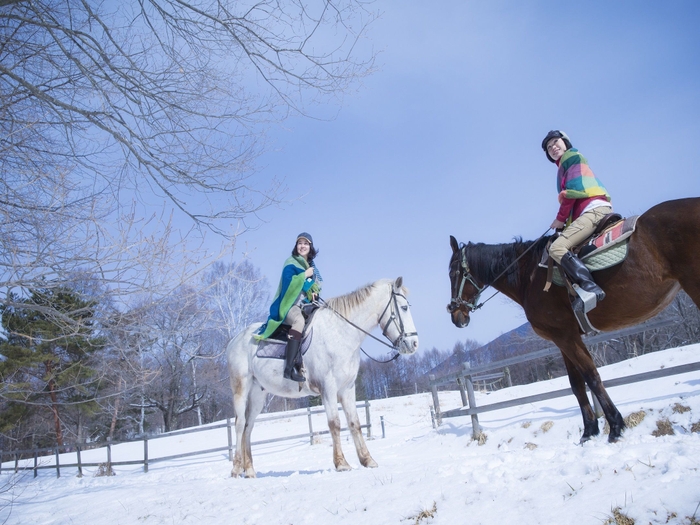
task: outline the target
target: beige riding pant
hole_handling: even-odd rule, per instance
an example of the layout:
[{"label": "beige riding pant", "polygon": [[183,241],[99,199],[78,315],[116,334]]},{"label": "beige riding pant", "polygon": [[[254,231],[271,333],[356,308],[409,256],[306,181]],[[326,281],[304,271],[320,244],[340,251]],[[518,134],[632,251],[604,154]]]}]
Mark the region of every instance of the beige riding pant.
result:
[{"label": "beige riding pant", "polygon": [[612,206],[600,206],[586,212],[581,215],[566,228],[552,244],[549,249],[549,253],[556,263],[560,263],[563,256],[572,248],[582,243],[593,234],[598,223],[608,214],[612,213]]},{"label": "beige riding pant", "polygon": [[291,307],[284,320],[283,323],[284,324],[291,326],[291,330],[294,330],[302,334],[305,324],[305,320],[302,313],[300,305],[295,305]]}]

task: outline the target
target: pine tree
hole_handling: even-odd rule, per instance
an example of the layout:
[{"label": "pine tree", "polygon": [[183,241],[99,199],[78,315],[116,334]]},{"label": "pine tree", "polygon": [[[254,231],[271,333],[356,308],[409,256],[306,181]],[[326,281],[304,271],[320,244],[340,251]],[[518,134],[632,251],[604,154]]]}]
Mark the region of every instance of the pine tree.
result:
[{"label": "pine tree", "polygon": [[[63,446],[64,430],[62,423],[62,411],[67,410],[89,413],[96,409],[95,395],[99,384],[96,370],[90,366],[91,356],[105,344],[97,334],[94,317],[95,304],[80,298],[76,293],[65,287],[31,290],[29,298],[12,297],[11,305],[0,306],[1,320],[6,339],[0,346],[0,371],[2,402],[0,417],[0,431],[7,433],[17,429],[35,417],[52,418],[55,445]],[[29,428],[29,432],[34,436],[42,434],[41,429]]]}]

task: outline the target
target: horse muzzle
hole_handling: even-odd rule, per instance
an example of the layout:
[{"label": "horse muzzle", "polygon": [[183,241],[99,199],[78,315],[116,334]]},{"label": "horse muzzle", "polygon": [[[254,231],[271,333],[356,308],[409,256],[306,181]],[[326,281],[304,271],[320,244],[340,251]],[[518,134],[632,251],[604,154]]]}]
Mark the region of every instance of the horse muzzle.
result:
[{"label": "horse muzzle", "polygon": [[418,350],[419,344],[417,333],[412,334],[408,334],[404,337],[401,338],[395,346],[400,354],[409,355],[414,354]]},{"label": "horse muzzle", "polygon": [[466,313],[459,309],[455,309],[450,312],[451,320],[454,325],[459,328],[464,328],[469,325],[470,317],[468,313]]}]

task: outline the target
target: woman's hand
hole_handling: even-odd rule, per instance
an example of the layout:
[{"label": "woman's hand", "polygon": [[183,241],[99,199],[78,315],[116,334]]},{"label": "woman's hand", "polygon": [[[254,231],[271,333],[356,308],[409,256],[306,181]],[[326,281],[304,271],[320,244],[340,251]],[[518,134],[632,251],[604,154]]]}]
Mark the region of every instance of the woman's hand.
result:
[{"label": "woman's hand", "polygon": [[314,273],[314,271],[313,267],[310,267],[305,270],[305,277],[308,278],[313,277]]},{"label": "woman's hand", "polygon": [[563,229],[565,227],[565,223],[556,219],[555,219],[551,225],[550,228],[557,230]]}]

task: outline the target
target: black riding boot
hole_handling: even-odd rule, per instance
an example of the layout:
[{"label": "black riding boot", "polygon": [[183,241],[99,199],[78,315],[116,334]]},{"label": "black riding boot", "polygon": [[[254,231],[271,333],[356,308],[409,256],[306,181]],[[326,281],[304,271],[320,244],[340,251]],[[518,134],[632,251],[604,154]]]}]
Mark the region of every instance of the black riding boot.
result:
[{"label": "black riding boot", "polygon": [[303,382],[306,380],[304,376],[297,372],[295,366],[300,349],[301,340],[296,338],[290,338],[286,346],[285,357],[284,378],[287,379],[298,382]]},{"label": "black riding boot", "polygon": [[578,258],[574,256],[571,252],[568,252],[562,257],[560,265],[561,267],[574,283],[578,285],[582,289],[588,292],[595,294],[597,302],[602,301],[605,297],[605,292],[594,281],[590,272],[583,262]]}]

